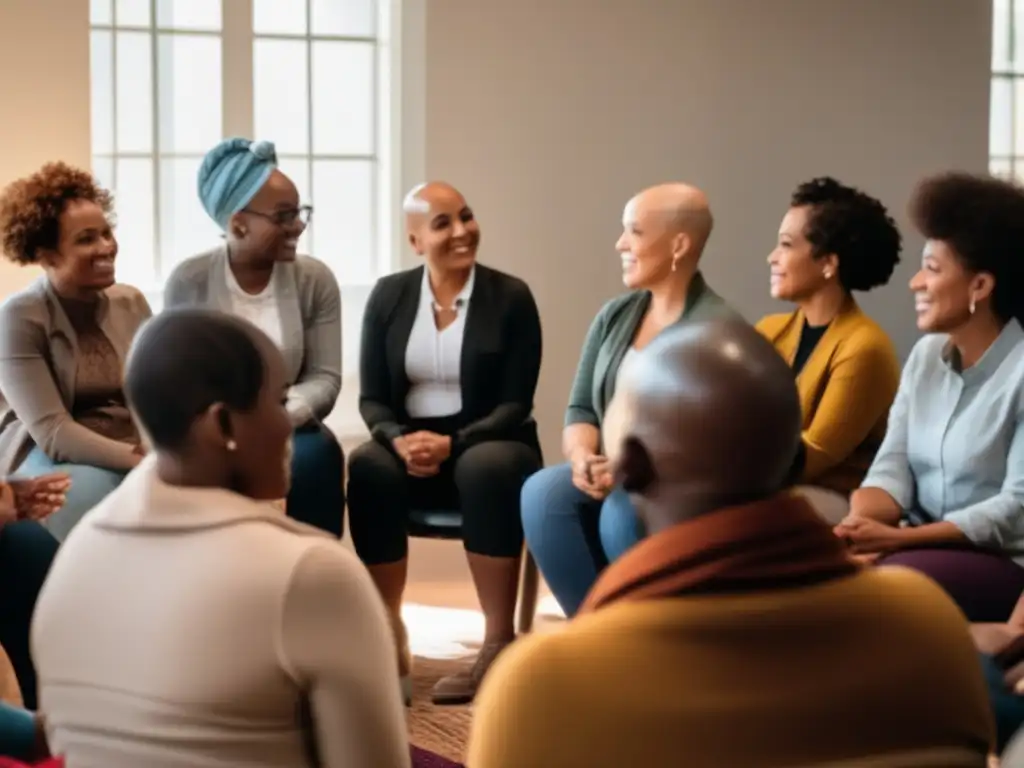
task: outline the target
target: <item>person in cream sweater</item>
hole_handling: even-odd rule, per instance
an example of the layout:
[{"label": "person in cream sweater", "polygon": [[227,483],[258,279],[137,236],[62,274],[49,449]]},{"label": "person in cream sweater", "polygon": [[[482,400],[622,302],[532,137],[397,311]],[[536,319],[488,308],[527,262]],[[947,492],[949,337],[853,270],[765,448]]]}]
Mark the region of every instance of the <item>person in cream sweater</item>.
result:
[{"label": "person in cream sweater", "polygon": [[143,328],[127,363],[126,394],[154,450],[118,489],[87,515],[61,548],[39,599],[31,633],[51,751],[66,758],[68,766],[122,768],[242,767],[408,768],[410,755],[394,657],[396,652],[383,606],[364,567],[330,535],[286,517],[269,502],[287,495],[292,427],[285,407],[286,377],[283,359],[267,336],[246,321],[213,310],[168,310]]}]

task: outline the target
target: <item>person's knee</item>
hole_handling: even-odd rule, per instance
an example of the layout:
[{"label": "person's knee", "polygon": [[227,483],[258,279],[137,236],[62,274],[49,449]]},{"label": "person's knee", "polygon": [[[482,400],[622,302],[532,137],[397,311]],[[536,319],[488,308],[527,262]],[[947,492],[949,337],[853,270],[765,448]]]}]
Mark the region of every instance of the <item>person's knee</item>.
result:
[{"label": "person's knee", "polygon": [[609,561],[614,561],[641,539],[640,523],[627,493],[618,487],[604,501],[600,513],[598,526],[602,547]]},{"label": "person's knee", "polygon": [[337,487],[340,494],[344,483],[345,461],[340,444],[333,434],[325,430],[318,430],[314,432],[300,432],[295,435],[292,459],[292,484],[302,487],[325,489],[329,487]]},{"label": "person's knee", "polygon": [[378,485],[393,482],[396,476],[402,476],[401,469],[398,464],[398,459],[382,445],[374,441],[370,441],[361,445],[352,452],[348,460],[348,473],[350,485],[367,484]]},{"label": "person's knee", "polygon": [[70,477],[71,485],[67,494],[68,504],[88,509],[97,504],[118,487],[124,478],[124,474],[96,467],[77,465],[71,465],[59,468],[67,472]]},{"label": "person's knee", "polygon": [[541,469],[528,478],[523,485],[521,493],[521,506],[524,525],[538,524],[551,515],[576,515],[575,503],[581,494],[572,483],[572,472],[570,464],[564,463]]},{"label": "person's knee", "polygon": [[62,540],[81,519],[88,512],[118,487],[124,478],[124,474],[96,467],[81,465],[57,465],[54,470],[66,472],[69,476],[71,484],[67,494],[65,503],[62,508],[46,519],[45,525],[58,540]]},{"label": "person's knee", "polygon": [[464,452],[456,461],[454,471],[454,480],[461,494],[470,493],[486,487],[492,491],[518,493],[526,479],[539,468],[539,459],[534,451],[526,445],[510,441],[490,441],[475,445]]},{"label": "person's knee", "polygon": [[344,459],[342,449],[334,435],[324,429],[315,431],[297,433],[294,438],[292,464],[293,474],[297,476],[310,476],[320,482],[332,482],[336,477],[340,483],[344,468]]},{"label": "person's knee", "polygon": [[33,581],[41,582],[47,573],[59,547],[59,543],[47,529],[36,521],[24,520],[5,525],[0,530],[0,573],[13,575],[14,585],[6,584],[0,587],[0,592],[5,591],[12,586]]}]

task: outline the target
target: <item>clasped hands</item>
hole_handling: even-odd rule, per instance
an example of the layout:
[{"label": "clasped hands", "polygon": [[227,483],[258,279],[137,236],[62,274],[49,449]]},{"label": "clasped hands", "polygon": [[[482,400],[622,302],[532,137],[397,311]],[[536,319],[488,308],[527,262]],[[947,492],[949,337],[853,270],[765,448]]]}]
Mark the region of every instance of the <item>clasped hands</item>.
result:
[{"label": "clasped hands", "polygon": [[42,520],[58,510],[64,505],[71,482],[70,476],[65,473],[53,473],[35,478],[13,478],[0,483],[0,525],[23,520]]},{"label": "clasped hands", "polygon": [[883,555],[902,548],[906,543],[904,529],[884,523],[869,517],[854,513],[848,515],[833,528],[834,533],[846,543],[855,558],[864,562],[872,562]]},{"label": "clasped hands", "polygon": [[614,485],[609,458],[598,454],[586,452],[581,452],[571,458],[572,478],[574,486],[591,498],[600,501],[606,498]]},{"label": "clasped hands", "polygon": [[438,474],[441,466],[451,455],[452,440],[450,436],[442,435],[428,431],[422,430],[397,437],[393,441],[393,448],[405,464],[408,474],[413,477],[426,478]]}]

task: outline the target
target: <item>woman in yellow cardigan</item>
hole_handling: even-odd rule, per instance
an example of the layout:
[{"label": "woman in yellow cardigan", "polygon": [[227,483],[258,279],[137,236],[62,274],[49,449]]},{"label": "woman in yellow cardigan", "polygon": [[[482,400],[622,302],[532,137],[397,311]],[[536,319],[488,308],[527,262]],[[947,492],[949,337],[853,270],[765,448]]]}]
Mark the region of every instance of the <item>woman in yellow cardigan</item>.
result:
[{"label": "woman in yellow cardigan", "polygon": [[887,283],[900,259],[901,235],[880,201],[828,177],[809,181],[796,188],[780,227],[777,245],[768,257],[772,297],[797,304],[794,312],[766,316],[756,326],[794,370],[801,401],[806,462],[801,482],[846,497],[861,484],[885,433],[887,415],[899,383],[900,365],[891,341],[879,325],[860,310],[851,291],[867,291]]}]

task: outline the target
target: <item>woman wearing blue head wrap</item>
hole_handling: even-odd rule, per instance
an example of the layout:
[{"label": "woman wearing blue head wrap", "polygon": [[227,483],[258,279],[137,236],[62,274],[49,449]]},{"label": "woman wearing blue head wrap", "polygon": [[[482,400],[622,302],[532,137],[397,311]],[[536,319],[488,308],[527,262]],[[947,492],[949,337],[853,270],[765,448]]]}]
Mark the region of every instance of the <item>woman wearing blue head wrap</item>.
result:
[{"label": "woman wearing blue head wrap", "polygon": [[277,168],[276,150],[271,142],[234,138],[224,140],[207,153],[198,173],[198,194],[205,211],[225,231],[225,244],[183,262],[172,272],[165,289],[165,307],[204,306],[238,315],[262,329],[281,349],[288,365],[290,386],[286,405],[296,430],[292,460],[292,484],[286,505],[288,515],[341,537],[344,511],[344,458],[339,443],[321,423],[335,405],[341,387],[341,296],[335,277],[325,263],[297,253],[297,245],[313,209],[301,204],[295,184]]}]

